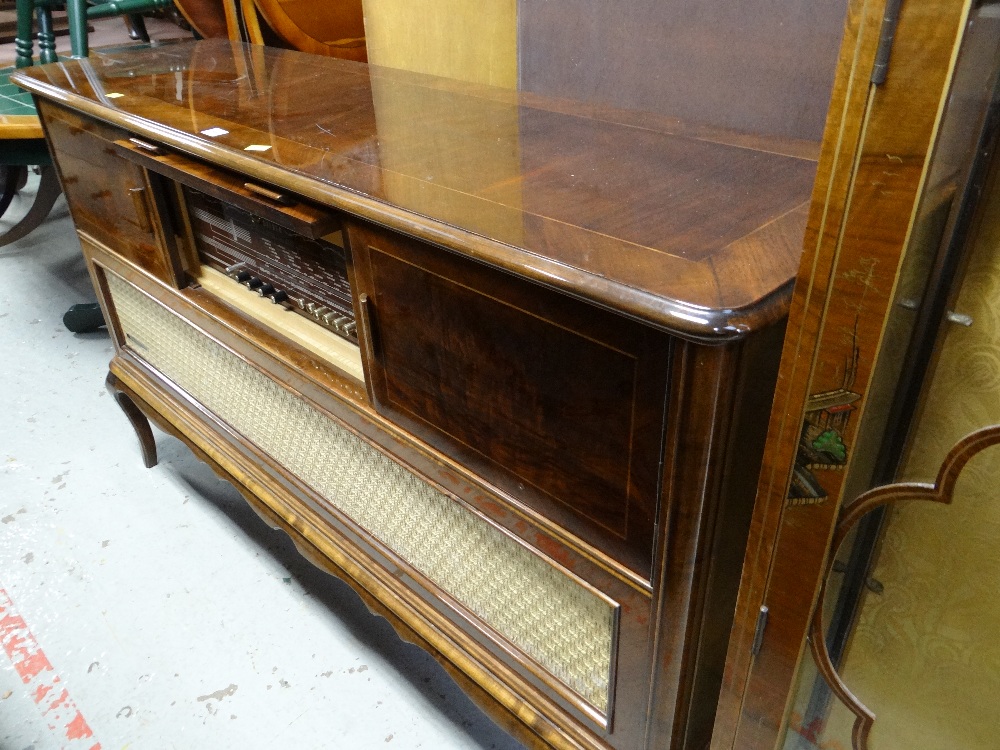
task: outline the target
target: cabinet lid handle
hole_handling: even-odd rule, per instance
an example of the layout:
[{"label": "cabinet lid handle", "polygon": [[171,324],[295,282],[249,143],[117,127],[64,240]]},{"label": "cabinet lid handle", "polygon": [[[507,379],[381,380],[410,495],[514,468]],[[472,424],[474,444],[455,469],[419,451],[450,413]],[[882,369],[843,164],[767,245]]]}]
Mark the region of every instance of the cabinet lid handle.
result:
[{"label": "cabinet lid handle", "polygon": [[266,198],[282,205],[292,205],[296,202],[290,195],[272,190],[250,182],[245,182],[244,187],[248,190],[258,195]]},{"label": "cabinet lid handle", "polygon": [[379,377],[377,332],[375,326],[374,304],[370,296],[363,292],[358,295],[358,309],[360,313],[361,323],[359,334],[362,354],[366,361],[367,370],[365,379],[367,394],[371,405],[376,406],[378,402],[376,389],[373,382],[374,378]]},{"label": "cabinet lid handle", "polygon": [[140,149],[152,154],[159,155],[163,153],[163,149],[156,145],[135,137],[129,137],[127,141]]},{"label": "cabinet lid handle", "polygon": [[145,187],[130,187],[128,191],[132,199],[133,205],[140,230],[148,234],[153,234],[154,230],[150,218]]}]

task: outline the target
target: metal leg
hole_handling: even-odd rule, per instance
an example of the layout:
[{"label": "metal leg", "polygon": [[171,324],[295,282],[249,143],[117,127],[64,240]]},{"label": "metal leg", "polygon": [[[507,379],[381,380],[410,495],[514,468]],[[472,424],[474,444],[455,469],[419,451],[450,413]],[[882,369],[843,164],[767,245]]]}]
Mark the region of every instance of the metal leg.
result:
[{"label": "metal leg", "polygon": [[149,44],[150,40],[143,18],[140,14],[128,14],[124,16],[124,21],[131,39],[144,42]]}]

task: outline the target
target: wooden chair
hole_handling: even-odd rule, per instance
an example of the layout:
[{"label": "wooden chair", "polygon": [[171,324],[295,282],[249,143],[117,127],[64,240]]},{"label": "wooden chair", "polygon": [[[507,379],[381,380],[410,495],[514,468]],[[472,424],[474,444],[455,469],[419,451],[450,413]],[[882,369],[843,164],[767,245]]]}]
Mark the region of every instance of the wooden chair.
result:
[{"label": "wooden chair", "polygon": [[229,36],[228,21],[224,0],[174,0],[174,5],[196,34],[202,38],[225,38]]},{"label": "wooden chair", "polygon": [[367,55],[362,4],[361,0],[313,0],[309,2],[286,3],[279,0],[224,0],[230,28],[230,38],[260,45],[279,46],[336,58],[367,62]]},{"label": "wooden chair", "polygon": [[[64,0],[70,27],[72,57],[77,58],[87,57],[89,51],[87,29],[87,21],[116,16],[124,16],[165,9],[172,6],[174,0]],[[35,0],[35,4],[39,5],[39,0]]]}]

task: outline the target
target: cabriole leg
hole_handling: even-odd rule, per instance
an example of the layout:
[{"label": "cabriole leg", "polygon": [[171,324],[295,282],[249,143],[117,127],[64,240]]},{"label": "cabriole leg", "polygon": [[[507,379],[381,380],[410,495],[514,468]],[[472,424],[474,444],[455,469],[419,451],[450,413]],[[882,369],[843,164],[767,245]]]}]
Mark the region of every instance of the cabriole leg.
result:
[{"label": "cabriole leg", "polygon": [[106,380],[106,387],[126,416],[129,420],[139,440],[142,457],[146,468],[151,468],[157,464],[157,458],[156,445],[150,425],[146,417],[127,394],[120,389],[118,379],[114,374],[109,373]]}]

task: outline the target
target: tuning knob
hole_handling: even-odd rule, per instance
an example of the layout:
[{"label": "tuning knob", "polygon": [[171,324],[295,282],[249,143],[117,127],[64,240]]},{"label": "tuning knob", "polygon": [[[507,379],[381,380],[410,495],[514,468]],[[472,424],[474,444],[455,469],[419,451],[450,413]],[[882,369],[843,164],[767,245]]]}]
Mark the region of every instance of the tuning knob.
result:
[{"label": "tuning knob", "polygon": [[275,290],[275,291],[267,295],[273,303],[277,304],[286,302],[288,299],[287,293],[281,290]]},{"label": "tuning knob", "polygon": [[274,287],[271,283],[263,282],[256,290],[259,296],[264,297],[268,297],[276,291]]},{"label": "tuning knob", "polygon": [[250,273],[246,271],[239,271],[238,273],[234,274],[234,278],[240,283],[245,283],[249,281],[252,277]]},{"label": "tuning knob", "polygon": [[255,290],[263,284],[262,280],[256,277],[252,277],[246,282],[245,282],[249,289]]}]

